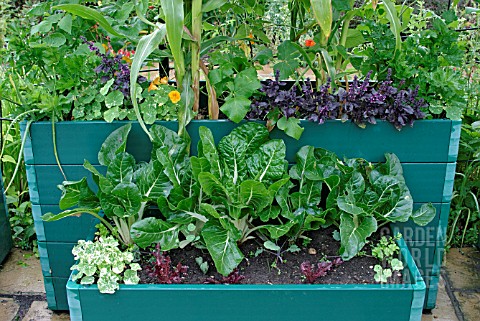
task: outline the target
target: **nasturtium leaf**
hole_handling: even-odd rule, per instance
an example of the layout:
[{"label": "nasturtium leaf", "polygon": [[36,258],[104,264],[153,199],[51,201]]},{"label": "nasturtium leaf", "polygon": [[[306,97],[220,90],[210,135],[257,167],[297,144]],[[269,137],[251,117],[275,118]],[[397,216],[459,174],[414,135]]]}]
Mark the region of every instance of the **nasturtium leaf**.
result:
[{"label": "nasturtium leaf", "polygon": [[58,22],[58,27],[63,30],[69,34],[71,34],[72,24],[72,16],[69,14],[65,14],[63,18]]},{"label": "nasturtium leaf", "polygon": [[134,223],[131,228],[130,232],[133,240],[139,247],[144,248],[156,243],[160,244],[162,250],[167,251],[178,247],[179,242],[178,238],[179,230],[179,226],[174,224],[168,223],[160,219],[149,217]]},{"label": "nasturtium leaf", "polygon": [[342,213],[340,219],[340,229],[341,243],[340,254],[344,260],[348,260],[354,257],[364,246],[368,237],[377,230],[377,223],[374,217],[370,216],[354,216],[346,213]]},{"label": "nasturtium leaf", "polygon": [[238,239],[233,236],[232,233],[219,226],[207,222],[202,230],[201,234],[205,242],[207,248],[215,264],[217,271],[221,274],[225,276],[229,275],[240,263],[244,258],[243,254],[238,247],[237,244]]},{"label": "nasturtium leaf", "polygon": [[430,203],[426,203],[428,204],[424,204],[412,214],[411,218],[417,225],[424,226],[431,222],[436,215],[436,210],[434,206]]},{"label": "nasturtium leaf", "polygon": [[125,152],[127,139],[129,133],[131,129],[131,123],[123,126],[117,129],[110,134],[107,138],[102,145],[100,150],[98,154],[98,158],[100,165],[108,166],[113,158],[114,158],[117,153]]},{"label": "nasturtium leaf", "polygon": [[296,139],[297,140],[300,138],[304,130],[299,124],[300,124],[300,120],[294,117],[289,117],[288,119],[285,117],[281,117],[277,122],[277,126],[279,129],[284,131],[287,135]]},{"label": "nasturtium leaf", "polygon": [[220,109],[232,122],[238,123],[243,120],[250,109],[251,101],[247,98],[242,96],[234,97],[233,96],[226,99],[224,104]]},{"label": "nasturtium leaf", "polygon": [[123,103],[124,95],[119,90],[114,90],[107,95],[105,99],[105,105],[109,108],[121,106]]},{"label": "nasturtium leaf", "polygon": [[286,152],[286,147],[284,141],[275,139],[267,142],[260,146],[247,160],[247,166],[249,171],[254,178],[259,181],[270,180],[278,180],[285,174],[287,165],[285,160]]}]

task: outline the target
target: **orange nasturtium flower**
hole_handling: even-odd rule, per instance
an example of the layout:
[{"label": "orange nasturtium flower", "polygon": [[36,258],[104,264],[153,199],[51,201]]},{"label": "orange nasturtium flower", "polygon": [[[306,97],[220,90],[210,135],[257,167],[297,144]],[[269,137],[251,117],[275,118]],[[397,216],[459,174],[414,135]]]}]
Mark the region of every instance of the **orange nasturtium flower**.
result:
[{"label": "orange nasturtium flower", "polygon": [[167,85],[169,80],[168,77],[162,77],[159,82],[161,83],[159,84]]},{"label": "orange nasturtium flower", "polygon": [[175,91],[171,91],[168,95],[172,103],[176,104],[177,103],[180,101],[181,97],[180,93],[178,91],[174,90]]},{"label": "orange nasturtium flower", "polygon": [[312,47],[316,44],[314,40],[310,39],[306,39],[308,40],[305,40],[305,46],[308,47]]},{"label": "orange nasturtium flower", "polygon": [[160,77],[157,76],[150,84],[148,88],[149,93],[152,90],[156,90],[159,88],[156,86],[160,84]]}]

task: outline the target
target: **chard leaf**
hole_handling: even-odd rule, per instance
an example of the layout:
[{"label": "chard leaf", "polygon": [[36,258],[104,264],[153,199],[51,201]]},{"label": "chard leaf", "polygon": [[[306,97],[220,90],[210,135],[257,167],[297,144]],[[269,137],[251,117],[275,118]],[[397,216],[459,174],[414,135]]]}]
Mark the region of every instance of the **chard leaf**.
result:
[{"label": "chard leaf", "polygon": [[162,220],[151,217],[135,222],[132,226],[130,232],[132,239],[139,247],[144,248],[156,243],[159,243],[163,251],[167,251],[178,247],[179,243],[178,237],[179,231],[179,226],[164,221]]},{"label": "chard leaf", "polygon": [[200,137],[199,146],[198,151],[199,149],[199,156],[202,154],[209,162],[211,166],[211,172],[217,177],[221,178],[223,173],[222,166],[219,159],[219,156],[212,133],[208,127],[200,126],[199,131]]},{"label": "chard leaf", "polygon": [[247,180],[242,182],[240,186],[240,200],[242,204],[251,208],[255,209],[255,211],[261,211],[267,206],[271,204],[273,199],[263,183],[253,180]]},{"label": "chard leaf", "polygon": [[191,165],[192,173],[196,180],[198,181],[198,175],[202,172],[210,172],[211,166],[211,164],[209,160],[205,157],[200,157],[192,156],[191,158],[190,156],[190,161]]},{"label": "chard leaf", "polygon": [[270,206],[269,206],[260,212],[259,211],[258,216],[262,222],[267,222],[272,219],[276,219],[279,215],[281,211],[281,208],[278,206],[272,205]]},{"label": "chard leaf", "polygon": [[210,204],[206,203],[201,203],[200,206],[201,212],[208,216],[219,219],[221,215],[218,212],[215,207]]},{"label": "chard leaf", "polygon": [[424,226],[431,222],[436,215],[436,210],[434,206],[430,203],[426,203],[428,204],[424,204],[417,210],[412,214],[412,219],[417,225]]},{"label": "chard leaf", "polygon": [[378,202],[380,204],[384,204],[383,206],[379,206],[376,210],[378,214],[377,218],[392,222],[406,222],[409,218],[413,210],[413,200],[410,193],[403,180],[392,176],[380,176],[374,183],[375,192],[380,195]]},{"label": "chard leaf", "polygon": [[207,172],[203,172],[198,175],[198,180],[202,188],[208,196],[210,196],[213,200],[217,200],[224,203],[230,200],[229,193],[223,185],[213,174]]},{"label": "chard leaf", "polygon": [[230,179],[234,186],[238,183],[236,182],[244,178],[246,174],[246,165],[245,158],[247,150],[247,142],[237,135],[231,134],[224,136],[221,140],[218,145],[218,149],[220,156],[220,161],[228,167],[225,171],[225,175]]},{"label": "chard leaf", "polygon": [[314,155],[314,148],[311,146],[303,146],[296,154],[295,158],[296,164],[292,166],[289,172],[291,178],[300,181],[300,188],[306,179],[313,180],[319,180],[320,178],[317,171],[316,166],[317,161]]},{"label": "chard leaf", "polygon": [[122,183],[114,187],[111,193],[101,193],[100,199],[101,205],[107,217],[111,218],[112,217],[128,217],[132,216],[137,215],[140,209],[141,205],[142,198],[140,192],[138,188],[135,184],[131,183],[126,184]]},{"label": "chard leaf", "polygon": [[259,147],[247,160],[247,166],[249,171],[254,178],[259,181],[268,180],[277,180],[283,177],[287,165],[285,160],[286,154],[286,147],[283,140],[270,140]]},{"label": "chard leaf", "polygon": [[306,231],[313,230],[317,230],[323,225],[326,223],[324,216],[325,215],[320,209],[316,208],[309,208],[306,212],[304,223],[302,228]]},{"label": "chard leaf", "polygon": [[361,173],[357,171],[355,171],[350,178],[345,185],[345,188],[347,192],[351,195],[353,195],[356,200],[360,200],[362,197],[365,191],[365,181]]},{"label": "chard leaf", "polygon": [[163,171],[161,164],[156,160],[155,160],[148,163],[144,163],[136,170],[135,175],[135,180],[139,188],[141,193],[144,197],[153,199],[157,199],[161,196],[167,197],[173,187],[168,177]]},{"label": "chard leaf", "polygon": [[358,206],[358,205],[354,198],[349,195],[347,196],[341,196],[337,197],[337,205],[339,209],[349,214],[356,215],[366,214],[365,213],[365,211],[363,207]]},{"label": "chard leaf", "polygon": [[122,153],[116,154],[114,158],[113,158],[108,166],[106,177],[109,180],[115,185],[120,183],[124,183],[128,184],[128,183],[132,182],[133,177],[134,169],[136,162],[133,156],[127,153],[123,152]]},{"label": "chard leaf", "polygon": [[97,197],[89,187],[85,177],[78,181],[65,181],[60,185],[58,186],[62,193],[61,200],[60,198],[59,205],[61,210],[67,209],[73,206],[78,206],[86,208],[95,208],[99,206],[99,201]]},{"label": "chard leaf", "polygon": [[163,171],[170,180],[174,186],[180,186],[184,177],[185,172],[188,166],[188,159],[186,150],[187,146],[185,143],[181,145],[173,146],[164,146],[157,149],[157,159],[162,165],[164,169]]},{"label": "chard leaf", "polygon": [[237,245],[238,238],[237,240],[232,233],[223,228],[208,222],[207,222],[202,230],[201,234],[205,242],[207,248],[215,264],[217,271],[221,274],[225,276],[229,275],[240,263],[244,258],[243,254],[239,249]]},{"label": "chard leaf", "polygon": [[263,125],[255,122],[249,122],[244,124],[233,129],[230,135],[237,136],[246,143],[246,157],[251,156],[261,145],[267,141],[269,137],[269,133],[267,128]]},{"label": "chard leaf", "polygon": [[[196,214],[192,212],[194,206],[194,202],[193,198],[187,198],[183,197],[183,195],[181,199],[174,200],[175,204],[167,199],[166,197],[160,196],[157,201],[158,206],[161,212],[168,222],[176,223],[181,224],[187,224],[192,222]],[[196,218],[203,220],[203,216],[199,215]]]},{"label": "chard leaf", "polygon": [[362,249],[366,242],[366,240],[371,234],[377,230],[377,223],[374,217],[370,216],[363,217],[359,216],[353,216],[346,213],[342,213],[340,219],[340,228],[341,244],[340,253],[343,260],[348,260],[354,257]]},{"label": "chard leaf", "polygon": [[100,178],[104,177],[88,160],[84,160],[84,162],[83,167],[93,174],[93,179],[97,186],[100,186],[99,181]]},{"label": "chard leaf", "polygon": [[128,135],[131,129],[131,123],[130,123],[117,129],[110,134],[106,139],[102,145],[100,150],[98,154],[98,158],[100,165],[108,166],[115,157],[119,153],[125,152],[126,148],[126,144]]},{"label": "chard leaf", "polygon": [[285,224],[281,225],[266,225],[262,226],[261,230],[266,230],[269,234],[271,239],[272,239],[276,240],[285,235],[286,235],[295,224],[294,222],[290,221]]}]

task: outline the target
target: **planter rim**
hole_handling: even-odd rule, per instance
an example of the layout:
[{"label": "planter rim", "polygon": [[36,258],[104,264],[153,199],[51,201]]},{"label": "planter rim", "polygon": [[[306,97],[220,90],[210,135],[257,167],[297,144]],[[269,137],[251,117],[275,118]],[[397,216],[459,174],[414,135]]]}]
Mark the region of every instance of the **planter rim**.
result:
[{"label": "planter rim", "polygon": [[[125,290],[131,291],[152,290],[161,290],[165,291],[174,290],[180,290],[233,291],[246,291],[250,290],[261,291],[280,291],[284,290],[295,291],[304,291],[335,290],[339,291],[346,290],[364,291],[362,290],[403,291],[420,291],[426,289],[424,281],[413,259],[403,238],[396,241],[400,248],[402,258],[405,264],[404,271],[408,269],[410,275],[411,283],[393,284],[271,284],[237,284],[235,285],[223,284],[145,284],[129,285],[121,284],[118,291]],[[81,285],[72,280],[72,276],[78,272],[74,271],[70,276],[67,285],[67,290],[98,291],[98,287],[96,284],[90,285]]]}]

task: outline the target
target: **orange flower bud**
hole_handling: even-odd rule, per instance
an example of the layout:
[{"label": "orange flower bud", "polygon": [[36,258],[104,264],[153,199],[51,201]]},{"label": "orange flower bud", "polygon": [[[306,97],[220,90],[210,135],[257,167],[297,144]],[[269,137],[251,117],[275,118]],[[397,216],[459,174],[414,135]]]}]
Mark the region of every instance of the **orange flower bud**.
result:
[{"label": "orange flower bud", "polygon": [[308,47],[312,47],[316,44],[314,40],[310,39],[307,39],[305,42],[305,46]]}]

